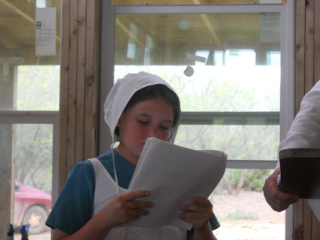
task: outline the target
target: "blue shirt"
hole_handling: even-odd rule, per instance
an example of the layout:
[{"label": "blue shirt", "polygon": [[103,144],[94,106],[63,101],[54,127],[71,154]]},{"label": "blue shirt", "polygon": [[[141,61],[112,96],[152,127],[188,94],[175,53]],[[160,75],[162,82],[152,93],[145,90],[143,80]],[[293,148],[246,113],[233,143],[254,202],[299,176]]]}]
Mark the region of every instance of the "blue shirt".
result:
[{"label": "blue shirt", "polygon": [[[95,173],[91,161],[85,161],[77,164],[72,168],[67,181],[62,189],[58,199],[53,208],[46,222],[46,225],[53,229],[57,228],[65,233],[70,235],[77,231],[81,228],[92,218],[94,205]],[[115,162],[119,186],[126,189],[128,188],[136,166],[129,162],[116,151],[114,151]],[[98,158],[102,163],[112,177],[114,178],[114,171],[112,157],[112,152],[108,150],[108,152],[99,156]],[[218,228],[220,226],[214,214],[210,222],[213,230]],[[193,236],[193,230],[188,231],[188,238]]]}]

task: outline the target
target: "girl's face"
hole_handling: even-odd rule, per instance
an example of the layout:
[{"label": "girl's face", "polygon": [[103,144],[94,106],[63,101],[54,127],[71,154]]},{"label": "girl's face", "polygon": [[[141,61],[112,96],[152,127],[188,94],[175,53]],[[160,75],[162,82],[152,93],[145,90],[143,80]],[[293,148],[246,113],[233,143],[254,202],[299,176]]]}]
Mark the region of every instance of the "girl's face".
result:
[{"label": "girl's face", "polygon": [[166,141],[170,135],[174,118],[174,114],[172,106],[160,97],[140,102],[125,111],[120,118],[117,125],[119,128],[120,135],[119,137],[120,143],[117,149],[120,154],[133,164],[137,164],[139,158],[147,138],[150,137],[154,137]]}]

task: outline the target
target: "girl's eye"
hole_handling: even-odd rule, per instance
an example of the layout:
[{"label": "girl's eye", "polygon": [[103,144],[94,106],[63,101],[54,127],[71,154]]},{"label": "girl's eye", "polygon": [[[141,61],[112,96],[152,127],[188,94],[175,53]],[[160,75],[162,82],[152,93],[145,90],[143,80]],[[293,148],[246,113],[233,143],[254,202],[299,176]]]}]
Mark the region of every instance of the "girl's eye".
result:
[{"label": "girl's eye", "polygon": [[169,130],[170,127],[166,126],[160,126],[161,129],[165,130]]},{"label": "girl's eye", "polygon": [[148,123],[148,121],[142,120],[139,119],[138,122],[143,125],[147,125]]}]

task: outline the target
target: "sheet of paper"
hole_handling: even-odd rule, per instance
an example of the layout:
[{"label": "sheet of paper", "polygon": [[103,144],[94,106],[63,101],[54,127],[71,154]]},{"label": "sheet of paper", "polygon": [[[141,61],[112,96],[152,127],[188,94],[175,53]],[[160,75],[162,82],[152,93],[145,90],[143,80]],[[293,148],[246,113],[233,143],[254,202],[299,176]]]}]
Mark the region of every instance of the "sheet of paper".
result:
[{"label": "sheet of paper", "polygon": [[181,212],[179,209],[180,206],[188,203],[192,203],[191,196],[202,196],[208,198],[221,179],[225,171],[227,155],[222,152],[206,152],[189,149],[165,142],[155,138],[149,138],[146,143],[138,163],[130,185],[128,190],[149,190],[152,194],[144,199],[154,203],[154,207],[150,209],[150,215],[144,216],[137,220],[130,222],[129,225],[143,227],[154,227],[166,225],[175,225],[190,230],[192,225],[178,218],[178,216]]},{"label": "sheet of paper", "polygon": [[35,55],[38,56],[55,56],[56,54],[56,8],[52,7],[48,8],[36,8],[36,26],[35,33],[36,31],[35,42],[36,42],[35,47]]}]

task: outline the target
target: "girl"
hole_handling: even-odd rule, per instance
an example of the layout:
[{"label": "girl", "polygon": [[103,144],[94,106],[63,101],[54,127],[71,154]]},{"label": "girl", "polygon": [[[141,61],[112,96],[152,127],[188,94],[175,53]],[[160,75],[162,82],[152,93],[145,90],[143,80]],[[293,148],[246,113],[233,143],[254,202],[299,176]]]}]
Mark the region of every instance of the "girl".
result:
[{"label": "girl", "polygon": [[53,239],[134,239],[215,239],[211,230],[220,227],[212,211],[212,205],[208,199],[196,196],[192,198],[193,203],[181,206],[180,218],[192,224],[193,228],[191,232],[175,226],[164,226],[151,228],[131,227],[124,224],[148,214],[152,209],[153,203],[140,199],[143,197],[153,193],[143,190],[127,192],[128,187],[145,142],[148,137],[156,137],[162,140],[173,142],[177,131],[181,113],[179,99],[169,84],[159,77],[148,73],[141,72],[136,74],[129,74],[117,82],[111,90],[104,105],[105,117],[106,122],[110,129],[113,143],[119,142],[118,146],[97,158],[82,162],[74,166],[46,223],[50,227],[55,229]]}]

